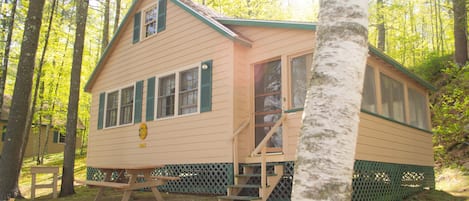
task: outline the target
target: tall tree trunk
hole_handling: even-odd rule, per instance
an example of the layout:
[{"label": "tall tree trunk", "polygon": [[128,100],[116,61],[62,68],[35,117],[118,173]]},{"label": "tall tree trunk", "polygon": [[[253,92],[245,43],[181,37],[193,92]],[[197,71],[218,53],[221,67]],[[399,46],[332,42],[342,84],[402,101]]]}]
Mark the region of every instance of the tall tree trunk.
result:
[{"label": "tall tree trunk", "polygon": [[101,50],[101,54],[104,52],[109,42],[109,24],[110,6],[110,0],[105,0],[104,7],[104,17],[102,37]]},{"label": "tall tree trunk", "polygon": [[25,132],[27,115],[29,111],[35,60],[42,20],[42,13],[45,0],[36,0],[30,1],[25,26],[18,67],[11,108],[8,120],[8,125],[4,144],[0,161],[0,200],[7,200],[18,195],[19,191],[15,186],[18,182],[19,173],[22,165],[23,147],[27,145],[27,141],[29,134]]},{"label": "tall tree trunk", "polygon": [[378,49],[385,51],[385,43],[386,35],[385,22],[384,15],[383,10],[384,12],[384,7],[383,0],[377,0],[377,7],[378,19],[379,21],[377,26],[378,32]]},{"label": "tall tree trunk", "polygon": [[117,30],[119,25],[120,16],[121,4],[121,0],[116,0],[116,7],[115,16],[114,20],[115,18],[114,24],[113,33],[116,33]]},{"label": "tall tree trunk", "polygon": [[[4,51],[3,60],[1,71],[0,86],[0,108],[3,106],[4,100],[4,94],[8,68],[9,60],[10,49],[14,27],[14,22],[16,13],[17,1],[18,0],[13,0],[12,3],[12,8],[9,21],[8,22],[8,30],[7,37],[5,43],[5,47]],[[1,114],[1,110],[0,109],[0,114]]]},{"label": "tall tree trunk", "polygon": [[64,156],[63,173],[60,197],[63,197],[69,195],[74,194],[74,163],[75,159],[76,137],[78,110],[80,91],[81,65],[82,65],[83,51],[84,46],[85,32],[89,0],[79,0],[77,6],[77,16],[76,21],[77,25],[75,39],[70,86],[70,91],[68,107],[66,131],[65,146]]},{"label": "tall tree trunk", "polygon": [[462,66],[466,63],[468,59],[467,40],[467,17],[466,4],[466,0],[453,0],[454,23],[454,39],[455,51],[455,55],[454,59],[456,64],[460,66]]},{"label": "tall tree trunk", "polygon": [[[44,45],[42,51],[38,68],[37,73],[35,84],[35,88],[33,98],[31,109],[31,113],[28,118],[28,122],[32,122],[35,113],[37,100],[38,98],[38,94],[42,94],[44,93],[44,87],[40,87],[42,74],[43,74],[43,67],[46,53],[49,41],[50,32],[51,32],[55,8],[57,0],[53,0],[51,7],[51,10],[50,15],[48,21],[48,27],[44,40]],[[41,135],[42,131],[41,127],[42,123],[42,117],[39,117],[39,120],[36,125],[39,125],[38,141],[37,164],[41,164],[40,157],[39,157],[41,152],[40,148],[41,142]],[[28,133],[31,128],[32,124],[30,123],[25,125],[28,127],[26,129]],[[41,102],[43,96],[41,95],[41,98],[40,96]],[[42,111],[42,106],[41,109]]]},{"label": "tall tree trunk", "polygon": [[311,80],[311,85],[308,89],[300,134],[297,149],[297,158],[295,167],[292,196],[292,201],[329,200],[351,200],[352,180],[357,134],[366,60],[368,53],[367,42],[368,28],[368,0],[349,1],[329,0],[320,0],[319,22],[316,36],[316,45],[312,69],[313,73]]}]

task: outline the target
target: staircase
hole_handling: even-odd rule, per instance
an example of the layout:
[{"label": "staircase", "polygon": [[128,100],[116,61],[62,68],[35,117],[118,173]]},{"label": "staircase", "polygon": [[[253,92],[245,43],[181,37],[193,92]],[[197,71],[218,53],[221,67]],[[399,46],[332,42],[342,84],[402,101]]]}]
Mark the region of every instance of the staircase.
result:
[{"label": "staircase", "polygon": [[241,164],[242,169],[242,173],[235,176],[235,184],[228,186],[227,191],[227,196],[218,196],[218,201],[242,201],[246,200],[251,201],[266,201],[282,177],[284,169],[284,165],[280,163],[253,163],[251,164]]}]

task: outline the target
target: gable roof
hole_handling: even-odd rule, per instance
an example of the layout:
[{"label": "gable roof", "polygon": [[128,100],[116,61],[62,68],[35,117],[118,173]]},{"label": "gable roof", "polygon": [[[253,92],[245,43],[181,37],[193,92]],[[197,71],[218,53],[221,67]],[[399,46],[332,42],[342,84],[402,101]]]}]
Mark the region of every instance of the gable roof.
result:
[{"label": "gable roof", "polygon": [[[263,27],[294,29],[310,30],[314,31],[317,27],[315,23],[304,22],[284,21],[255,20],[249,19],[243,19],[229,18],[218,13],[202,5],[195,3],[190,0],[170,0],[170,1],[206,24],[213,29],[234,42],[236,42],[248,47],[252,47],[252,41],[251,41],[236,33],[225,25],[231,25]],[[90,92],[92,86],[101,71],[103,67],[104,60],[108,57],[109,51],[111,49],[115,46],[115,38],[122,33],[122,27],[127,23],[130,14],[134,12],[137,7],[136,5],[144,0],[134,0],[130,8],[100,59],[97,65],[85,86],[85,91]],[[398,70],[428,89],[433,91],[437,89],[430,84],[409,71],[403,66],[401,64],[371,45],[369,45],[369,51],[385,61]]]}]

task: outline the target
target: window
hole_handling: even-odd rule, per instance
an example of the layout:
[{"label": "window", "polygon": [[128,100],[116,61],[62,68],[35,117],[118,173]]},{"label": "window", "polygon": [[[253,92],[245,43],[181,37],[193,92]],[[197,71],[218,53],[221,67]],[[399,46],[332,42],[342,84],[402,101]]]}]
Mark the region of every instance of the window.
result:
[{"label": "window", "polygon": [[179,115],[186,114],[197,112],[198,89],[198,68],[194,68],[189,70],[181,72],[180,75],[180,80],[179,103]]},{"label": "window", "polygon": [[154,0],[158,2],[149,7],[134,14],[133,34],[132,43],[135,44],[139,42],[142,38],[144,39],[155,35],[160,32],[164,31],[166,27],[166,14],[167,0]]},{"label": "window", "polygon": [[364,82],[363,90],[363,94],[361,108],[364,110],[375,113],[377,112],[376,97],[375,85],[374,68],[367,66],[366,68]]},{"label": "window", "polygon": [[310,68],[311,70],[313,55],[311,54],[305,55],[293,58],[290,62],[291,68],[291,109],[303,108],[304,106],[308,84],[311,77]]},{"label": "window", "polygon": [[[157,114],[157,118],[162,118],[169,117],[177,115],[182,115],[194,113],[198,112],[199,88],[199,66],[186,70],[181,71],[170,75],[162,77],[158,79],[158,87]],[[177,114],[174,112],[177,111]]]},{"label": "window", "polygon": [[122,125],[129,124],[133,122],[134,98],[134,88],[133,84],[132,86],[124,88],[120,90],[114,91],[107,93],[106,106],[105,127],[113,127],[118,125]]},{"label": "window", "polygon": [[405,122],[405,116],[404,95],[404,91],[403,84],[383,74],[382,73],[380,77],[381,81],[382,101],[383,116],[385,116],[401,122]]},{"label": "window", "polygon": [[426,97],[422,94],[411,88],[408,89],[409,106],[410,120],[409,120],[410,125],[423,129],[429,129],[428,118],[427,106]]},{"label": "window", "polygon": [[118,105],[118,101],[119,91],[116,91],[112,92],[107,95],[106,118],[106,127],[110,127],[115,126],[117,125],[117,121]]},{"label": "window", "polygon": [[168,76],[159,79],[158,98],[158,108],[157,106],[158,113],[157,117],[160,118],[169,117],[174,115],[175,97],[175,74]]},{"label": "window", "polygon": [[134,90],[134,86],[133,86],[123,89],[122,90],[121,100],[120,103],[121,103],[120,110],[120,125],[132,123],[133,109]]},{"label": "window", "polygon": [[58,131],[54,131],[54,137],[53,141],[54,143],[58,143],[62,144],[65,143],[65,134]]},{"label": "window", "polygon": [[158,14],[157,16],[158,11],[157,9],[157,5],[155,5],[149,8],[144,11],[144,27],[143,25],[145,35],[143,36],[146,38],[153,35],[157,33],[157,22]]}]

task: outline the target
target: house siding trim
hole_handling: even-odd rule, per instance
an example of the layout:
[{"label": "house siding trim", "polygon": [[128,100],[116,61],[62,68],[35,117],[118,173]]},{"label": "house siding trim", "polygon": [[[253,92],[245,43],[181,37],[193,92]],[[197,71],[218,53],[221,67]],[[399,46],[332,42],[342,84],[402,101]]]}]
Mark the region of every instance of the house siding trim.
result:
[{"label": "house siding trim", "polygon": [[295,29],[312,30],[316,30],[316,26],[318,26],[314,23],[297,22],[289,21],[275,21],[261,20],[245,19],[223,18],[215,18],[217,21],[224,25],[229,25],[250,26],[265,27],[278,28]]}]

